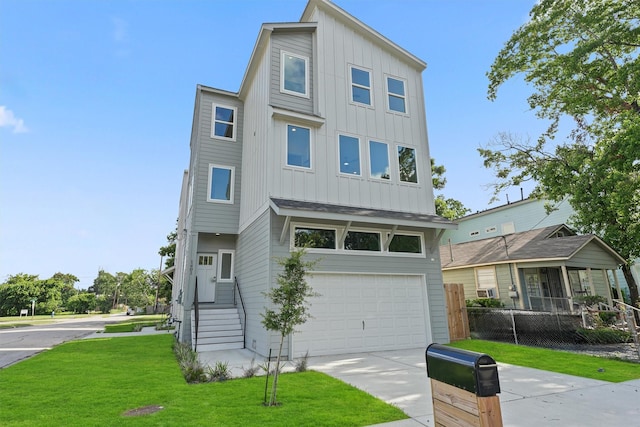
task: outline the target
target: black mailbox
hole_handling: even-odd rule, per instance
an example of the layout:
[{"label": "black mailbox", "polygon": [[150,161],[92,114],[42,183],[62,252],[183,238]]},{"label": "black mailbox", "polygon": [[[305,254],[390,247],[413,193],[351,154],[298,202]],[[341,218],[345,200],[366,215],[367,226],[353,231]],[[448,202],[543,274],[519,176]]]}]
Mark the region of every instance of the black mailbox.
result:
[{"label": "black mailbox", "polygon": [[500,392],[497,365],[494,359],[485,354],[449,347],[434,343],[428,346],[426,353],[427,372],[429,377],[433,379],[473,393],[480,397],[494,396]]}]

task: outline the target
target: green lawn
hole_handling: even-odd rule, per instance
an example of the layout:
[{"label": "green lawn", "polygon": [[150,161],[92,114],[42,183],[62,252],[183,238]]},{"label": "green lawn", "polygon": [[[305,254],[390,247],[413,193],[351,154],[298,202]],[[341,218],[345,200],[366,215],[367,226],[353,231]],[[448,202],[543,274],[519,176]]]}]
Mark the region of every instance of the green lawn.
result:
[{"label": "green lawn", "polygon": [[640,378],[640,364],[636,363],[565,352],[540,348],[472,339],[468,340],[458,341],[449,345],[453,347],[474,351],[487,354],[498,362],[589,378],[612,382],[622,382]]},{"label": "green lawn", "polygon": [[[67,343],[0,371],[0,426],[194,426],[198,425],[219,426],[364,426],[408,418],[402,411],[330,376],[316,372],[281,374],[278,395],[280,407],[264,407],[262,403],[264,395],[265,378],[234,379],[226,382],[189,385],[184,380],[171,349],[174,337],[169,334],[84,340]],[[121,415],[126,411],[148,405],[159,405],[165,407],[161,411],[144,416],[128,417]]]}]

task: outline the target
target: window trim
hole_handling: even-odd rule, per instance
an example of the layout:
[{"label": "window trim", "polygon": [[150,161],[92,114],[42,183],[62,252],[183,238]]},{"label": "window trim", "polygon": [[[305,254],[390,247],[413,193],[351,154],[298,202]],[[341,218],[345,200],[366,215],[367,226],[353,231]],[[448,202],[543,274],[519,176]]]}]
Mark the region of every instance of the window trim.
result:
[{"label": "window trim", "polygon": [[[390,162],[389,150],[390,144],[386,142],[369,139],[368,149],[369,173],[369,178],[381,182],[392,182],[391,161]],[[372,142],[386,145],[387,149],[387,162],[388,172],[389,178],[375,177],[373,174],[372,168],[373,164],[371,156],[371,144]]]},{"label": "window trim", "polygon": [[[475,280],[476,290],[480,290],[489,289],[495,288],[497,291],[498,285],[498,279],[496,270],[495,266],[489,266],[485,267],[478,267],[474,268],[474,276]],[[484,286],[486,285],[481,286],[478,274],[481,271],[491,271],[493,275],[493,282],[492,286]]]},{"label": "window trim", "polygon": [[[309,57],[302,55],[283,50],[281,50],[280,73],[280,92],[291,95],[306,98],[310,98],[309,91]],[[299,59],[303,60],[305,65],[305,89],[304,93],[286,89],[285,86],[285,56],[290,56]]]},{"label": "window trim", "polygon": [[[236,141],[237,129],[237,107],[220,104],[214,102],[212,105],[211,135],[211,138],[215,139],[219,139],[229,141]],[[230,138],[224,136],[216,135],[215,132],[215,127],[216,123],[232,124],[233,130],[233,136]],[[216,108],[218,107],[233,110],[233,115],[234,121],[228,122],[220,120],[216,120]]]},{"label": "window trim", "polygon": [[[407,83],[406,79],[405,79],[390,75],[385,75],[385,83],[386,103],[387,111],[394,114],[408,115],[408,109],[407,87]],[[389,79],[393,79],[402,83],[405,94],[403,95],[397,94],[389,90]],[[404,102],[404,107],[405,111],[398,111],[391,108],[390,100],[392,96],[397,98],[401,98]]]},{"label": "window trim", "polygon": [[342,251],[345,253],[371,254],[380,254],[388,252],[384,250],[384,244],[383,235],[384,231],[379,229],[371,229],[356,227],[358,228],[349,228],[345,236],[345,241],[348,234],[354,232],[352,233],[357,233],[378,234],[379,238],[380,249],[376,251],[372,250],[368,250],[348,249],[344,248],[344,241],[342,243]]},{"label": "window trim", "polygon": [[[338,133],[337,155],[338,155],[337,162],[338,160],[338,173],[343,176],[348,177],[362,178],[362,171],[363,167],[362,156],[362,147],[361,138],[356,136],[351,135],[344,133]],[[344,172],[342,171],[341,148],[341,137],[351,138],[357,140],[358,146],[358,159],[359,165],[357,174]]]},{"label": "window trim", "polygon": [[[210,163],[208,167],[208,174],[207,197],[207,202],[226,204],[234,204],[234,198],[235,176],[235,167],[231,166],[215,164]],[[219,199],[215,199],[211,198],[212,182],[213,176],[213,172],[214,168],[221,169],[231,170],[230,179],[230,200]]]},{"label": "window trim", "polygon": [[[395,150],[397,166],[397,175],[399,184],[416,185],[420,185],[420,182],[418,170],[418,159],[417,148],[407,145],[399,144],[395,144]],[[416,182],[406,181],[402,180],[400,172],[401,172],[400,163],[400,156],[399,149],[400,147],[410,149],[414,151],[415,168],[416,178]]]},{"label": "window trim", "polygon": [[[373,75],[373,70],[360,66],[349,64],[348,67],[349,94],[349,100],[352,104],[361,106],[365,106],[369,108],[373,108],[374,106]],[[356,69],[368,73],[369,77],[369,86],[364,86],[353,82],[352,69]],[[354,86],[359,88],[368,90],[369,92],[370,103],[369,104],[357,101],[353,99],[353,90]]]},{"label": "window trim", "polygon": [[[217,280],[217,282],[227,283],[229,282],[233,282],[234,278],[235,250],[220,249],[218,252]],[[222,262],[224,254],[231,254],[231,259],[230,278],[223,278],[222,273]]]},{"label": "window trim", "polygon": [[[313,170],[314,161],[313,150],[313,129],[309,127],[303,126],[293,123],[285,123],[285,148],[284,152],[285,156],[285,167],[308,171]],[[289,127],[293,127],[307,129],[309,132],[309,167],[289,164]]]}]

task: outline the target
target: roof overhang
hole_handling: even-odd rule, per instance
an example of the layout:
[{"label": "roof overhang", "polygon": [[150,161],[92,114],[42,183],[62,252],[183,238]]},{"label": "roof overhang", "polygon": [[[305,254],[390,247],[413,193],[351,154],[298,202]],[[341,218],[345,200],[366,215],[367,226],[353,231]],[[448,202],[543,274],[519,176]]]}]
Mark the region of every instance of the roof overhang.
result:
[{"label": "roof overhang", "polygon": [[278,216],[351,222],[368,223],[381,225],[412,227],[438,229],[456,229],[457,225],[451,221],[436,215],[355,207],[323,203],[301,201],[277,198],[270,198],[270,206]]}]

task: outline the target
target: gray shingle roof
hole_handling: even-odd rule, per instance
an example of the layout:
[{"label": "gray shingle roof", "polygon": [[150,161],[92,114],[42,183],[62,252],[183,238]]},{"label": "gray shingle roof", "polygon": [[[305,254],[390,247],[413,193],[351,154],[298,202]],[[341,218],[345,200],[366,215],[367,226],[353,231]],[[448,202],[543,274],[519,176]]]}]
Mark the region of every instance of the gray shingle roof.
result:
[{"label": "gray shingle roof", "polygon": [[341,205],[276,198],[271,197],[272,206],[278,215],[302,216],[329,219],[351,220],[365,222],[390,224],[399,223],[403,225],[422,227],[455,229],[456,225],[451,221],[436,215],[405,212],[355,207],[351,206]]},{"label": "gray shingle roof", "polygon": [[593,239],[610,254],[621,261],[621,257],[599,239],[592,234],[567,236],[554,238],[549,237],[561,228],[566,226],[560,226],[554,226],[480,240],[449,245],[441,245],[440,251],[442,269],[466,266],[494,264],[504,262],[561,259],[568,259],[572,257]]}]

